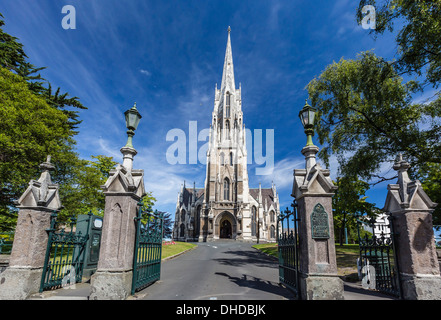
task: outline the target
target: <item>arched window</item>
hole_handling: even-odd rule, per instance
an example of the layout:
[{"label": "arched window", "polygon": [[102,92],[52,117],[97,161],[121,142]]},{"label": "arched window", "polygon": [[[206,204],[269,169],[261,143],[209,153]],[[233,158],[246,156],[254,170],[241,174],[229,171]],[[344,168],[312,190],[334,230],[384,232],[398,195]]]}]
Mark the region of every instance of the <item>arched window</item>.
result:
[{"label": "arched window", "polygon": [[233,166],[233,154],[231,151],[230,156],[230,166]]},{"label": "arched window", "polygon": [[226,136],[226,140],[227,138],[229,141],[230,137],[230,122],[228,121],[226,121],[225,125],[226,133],[225,131]]},{"label": "arched window", "polygon": [[184,209],[181,211],[181,221],[184,222],[185,220],[185,215],[186,213]]},{"label": "arched window", "polygon": [[270,230],[270,238],[274,238],[276,237],[275,230],[275,226],[273,225],[271,225]]},{"label": "arched window", "polygon": [[195,224],[195,236],[199,236],[200,232],[200,223],[202,208],[200,204],[197,208],[197,214]]},{"label": "arched window", "polygon": [[251,217],[251,234],[252,236],[256,236],[257,224],[257,212],[256,207],[253,206],[252,208]]},{"label": "arched window", "polygon": [[270,222],[275,222],[275,215],[274,211],[271,211],[270,214]]},{"label": "arched window", "polygon": [[230,188],[230,184],[228,178],[225,178],[224,181],[224,200],[229,200]]},{"label": "arched window", "polygon": [[226,118],[229,118],[230,116],[230,99],[231,95],[227,92],[226,97]]}]

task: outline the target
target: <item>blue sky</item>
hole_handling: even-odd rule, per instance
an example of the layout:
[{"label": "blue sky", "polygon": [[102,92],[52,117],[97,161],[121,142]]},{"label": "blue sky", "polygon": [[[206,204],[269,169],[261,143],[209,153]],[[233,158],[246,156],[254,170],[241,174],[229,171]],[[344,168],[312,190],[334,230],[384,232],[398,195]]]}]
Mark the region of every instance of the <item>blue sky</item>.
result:
[{"label": "blue sky", "polygon": [[[191,186],[195,180],[197,187],[204,187],[205,168],[203,164],[169,165],[166,160],[166,152],[171,143],[165,140],[167,132],[176,127],[188,133],[189,121],[197,121],[199,130],[209,127],[213,108],[215,83],[220,86],[227,38],[227,28],[231,25],[231,37],[235,72],[236,86],[242,85],[242,101],[245,126],[250,129],[275,129],[275,169],[269,175],[255,175],[255,163],[249,166],[250,187],[270,187],[272,180],[276,184],[282,207],[291,204],[292,169],[304,167],[304,158],[300,152],[306,141],[298,115],[307,97],[305,86],[329,64],[342,58],[355,58],[359,52],[373,49],[377,55],[392,59],[396,49],[392,35],[386,34],[375,41],[354,19],[358,1],[350,0],[323,1],[239,0],[196,0],[153,1],[141,0],[116,1],[112,0],[1,0],[0,9],[6,21],[5,31],[19,38],[33,65],[48,67],[41,75],[72,96],[78,96],[88,110],[80,112],[82,121],[77,138],[77,150],[83,158],[90,159],[91,155],[105,154],[122,163],[119,150],[126,142],[126,131],[123,114],[136,100],[138,109],[143,117],[134,138],[134,145],[138,152],[133,168],[144,169],[146,189],[158,199],[156,207],[174,214],[177,194],[184,180]],[[64,16],[61,12],[64,5],[73,5],[76,10],[76,29],[64,30],[61,23]],[[369,200],[382,207],[386,198],[387,184],[383,183],[369,191]],[[333,178],[337,172],[336,161],[332,158],[330,170]],[[381,167],[384,172],[390,171],[390,163]]]}]

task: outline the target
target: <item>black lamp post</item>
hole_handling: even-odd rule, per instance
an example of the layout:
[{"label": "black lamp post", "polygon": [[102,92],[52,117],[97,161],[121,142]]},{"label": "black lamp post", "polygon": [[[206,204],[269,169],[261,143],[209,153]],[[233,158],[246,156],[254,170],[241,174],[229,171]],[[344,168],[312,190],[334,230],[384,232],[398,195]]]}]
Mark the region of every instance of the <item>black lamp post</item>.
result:
[{"label": "black lamp post", "polygon": [[314,125],[316,110],[308,104],[307,100],[306,99],[304,107],[302,109],[299,114],[302,124],[304,128],[304,131],[307,136],[307,142],[306,146],[314,146],[313,142],[312,141],[312,137],[314,134]]},{"label": "black lamp post", "polygon": [[127,142],[125,147],[129,148],[133,148],[132,139],[134,135],[141,118],[142,118],[141,114],[138,111],[136,107],[136,102],[135,102],[133,107],[125,112],[125,116],[126,126],[128,130],[127,132],[128,138]]}]

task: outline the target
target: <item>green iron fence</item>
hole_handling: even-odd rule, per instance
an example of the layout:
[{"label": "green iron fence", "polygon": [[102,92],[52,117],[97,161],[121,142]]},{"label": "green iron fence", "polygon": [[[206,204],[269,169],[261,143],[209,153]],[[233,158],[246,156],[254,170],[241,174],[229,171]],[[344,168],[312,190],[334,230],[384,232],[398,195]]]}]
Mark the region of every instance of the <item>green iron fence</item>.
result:
[{"label": "green iron fence", "polygon": [[300,297],[299,282],[299,249],[298,224],[299,220],[297,216],[297,204],[295,200],[292,205],[293,209],[291,212],[287,207],[283,214],[281,212],[277,220],[277,238],[279,262],[279,282],[283,284],[295,293],[297,297]]},{"label": "green iron fence", "polygon": [[[395,235],[393,229],[392,216],[388,214],[384,221],[379,221],[372,219],[367,222],[357,220],[359,239],[359,248],[360,252],[359,265],[361,269],[362,285],[369,289],[372,289],[400,298],[401,294],[398,263],[396,256],[396,252],[394,244],[394,239]],[[360,237],[360,229],[364,226],[365,230],[369,231],[371,235],[366,233],[364,237]]]},{"label": "green iron fence", "polygon": [[12,246],[14,238],[14,234],[16,234],[12,231],[10,232],[1,232],[0,235],[0,254],[10,254],[12,250]]},{"label": "green iron fence", "polygon": [[[47,229],[48,235],[48,241],[40,288],[40,293],[44,290],[60,288],[69,285],[82,281],[83,270],[85,254],[85,249],[89,235],[75,232],[74,229],[76,222],[76,217],[70,217],[70,232],[63,229],[57,231],[58,224],[56,211],[51,216],[51,224],[50,229]],[[89,225],[93,214],[89,213]]]},{"label": "green iron fence", "polygon": [[133,267],[132,294],[144,288],[160,279],[161,260],[162,250],[163,226],[163,213],[156,210],[154,213],[143,208],[142,203],[140,203],[137,217],[135,218],[136,228],[136,232]]}]

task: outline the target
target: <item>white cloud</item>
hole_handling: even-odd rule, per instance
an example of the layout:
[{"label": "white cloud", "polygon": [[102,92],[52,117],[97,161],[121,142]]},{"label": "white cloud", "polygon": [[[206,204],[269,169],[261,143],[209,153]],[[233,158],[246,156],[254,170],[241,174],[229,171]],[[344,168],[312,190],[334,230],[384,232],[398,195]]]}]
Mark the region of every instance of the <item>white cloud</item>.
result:
[{"label": "white cloud", "polygon": [[151,76],[151,72],[150,71],[143,69],[141,69],[139,70],[141,74],[143,74],[147,76]]},{"label": "white cloud", "polygon": [[267,175],[260,176],[263,184],[271,184],[271,181],[275,183],[278,190],[287,188],[291,188],[293,183],[293,170],[296,169],[304,168],[305,162],[304,158],[301,155],[300,157],[286,158],[280,161],[276,162],[272,171],[269,170]]}]

